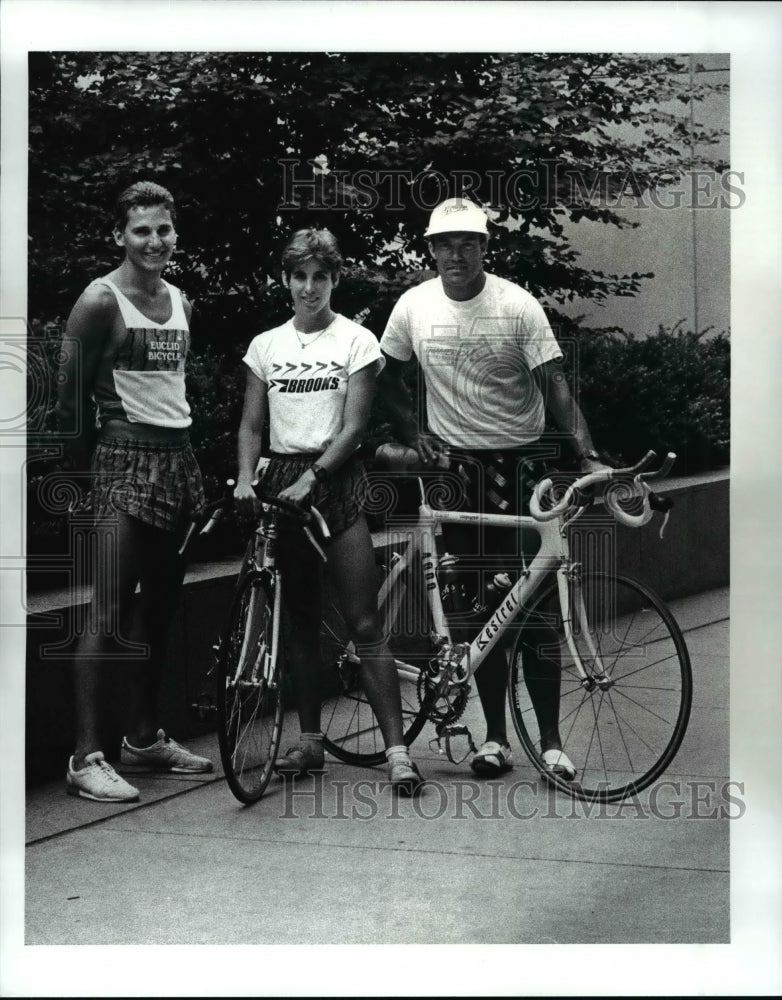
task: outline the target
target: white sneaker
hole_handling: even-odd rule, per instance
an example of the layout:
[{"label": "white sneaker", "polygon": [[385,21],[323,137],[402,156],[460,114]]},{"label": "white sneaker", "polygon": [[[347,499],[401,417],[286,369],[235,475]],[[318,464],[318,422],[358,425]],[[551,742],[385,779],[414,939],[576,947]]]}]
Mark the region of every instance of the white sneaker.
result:
[{"label": "white sneaker", "polygon": [[124,736],[121,745],[121,765],[135,765],[154,770],[168,771],[174,773],[203,773],[212,771],[213,766],[210,760],[196,755],[166,735],[161,728],[157,732],[157,741],[149,747],[137,748],[130,745]]},{"label": "white sneaker", "polygon": [[392,789],[402,795],[411,797],[420,791],[424,781],[419,769],[415,763],[408,759],[393,758],[389,763],[389,779]]},{"label": "white sneaker", "polygon": [[85,768],[77,770],[73,769],[73,757],[70,758],[66,778],[66,792],[71,795],[103,802],[114,802],[135,801],[139,799],[139,791],[119,776],[111,765],[105,761],[104,755],[100,750],[85,756]]}]

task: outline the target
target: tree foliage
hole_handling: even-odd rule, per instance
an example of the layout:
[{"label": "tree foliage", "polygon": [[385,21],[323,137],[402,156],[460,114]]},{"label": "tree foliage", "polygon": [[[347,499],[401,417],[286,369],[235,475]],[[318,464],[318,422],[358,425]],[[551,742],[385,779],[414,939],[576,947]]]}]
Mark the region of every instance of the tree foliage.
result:
[{"label": "tree foliage", "polygon": [[[694,127],[674,106],[707,96],[714,86],[690,87],[682,58],[592,54],[537,54],[131,53],[32,53],[30,59],[30,316],[48,321],[64,317],[86,282],[117,259],[109,238],[111,205],[119,190],[136,179],[155,179],[171,189],[179,201],[182,257],[172,268],[175,278],[220,328],[228,320],[231,337],[273,322],[288,306],[276,278],[276,251],[294,228],[319,223],[336,231],[352,268],[339,305],[378,331],[394,300],[425,262],[423,232],[430,208],[445,196],[470,192],[495,212],[487,268],[525,285],[552,303],[576,295],[595,298],[634,293],[644,275],[602,275],[585,268],[563,238],[562,218],[588,218],[619,226],[626,225],[609,203],[620,184],[641,192],[691,167],[692,142],[706,152],[719,136]],[[573,197],[606,178],[601,198]]]},{"label": "tree foliage", "polygon": [[[90,279],[115,267],[119,259],[111,235],[113,202],[122,189],[138,179],[154,179],[172,190],[179,206],[180,249],[167,274],[195,302],[194,357],[188,381],[194,410],[193,439],[212,491],[232,468],[235,429],[239,419],[241,357],[251,336],[289,315],[289,299],[278,278],[278,251],[291,232],[303,225],[326,225],[339,237],[347,269],[335,295],[335,307],[379,334],[398,295],[426,275],[425,225],[431,208],[445,197],[464,193],[492,210],[486,269],[522,284],[542,299],[558,328],[572,334],[574,325],[556,306],[575,296],[597,299],[636,293],[645,274],[602,274],[581,261],[566,240],[564,222],[588,219],[617,227],[629,225],[615,205],[677,179],[685,168],[725,169],[713,152],[721,135],[697,124],[692,108],[720,87],[692,80],[685,57],[596,54],[270,53],[168,52],[161,53],[39,52],[29,54],[29,317],[34,335],[60,330],[74,302]],[[625,428],[638,397],[626,397],[627,411],[613,403],[642,374],[644,349],[597,338],[588,350],[609,352],[613,376],[601,384],[599,363],[592,367],[598,396],[612,399],[611,408],[589,407],[601,441],[601,412],[612,414],[608,423]],[[694,405],[701,429],[707,424],[711,396]],[[684,358],[691,370],[704,347],[692,342]],[[383,438],[382,414],[376,414],[369,437]],[[45,521],[31,496],[32,521]],[[41,461],[30,490],[47,469]],[[667,394],[671,414],[680,405]],[[673,382],[681,372],[671,359]],[[632,354],[632,383],[625,363]]]}]

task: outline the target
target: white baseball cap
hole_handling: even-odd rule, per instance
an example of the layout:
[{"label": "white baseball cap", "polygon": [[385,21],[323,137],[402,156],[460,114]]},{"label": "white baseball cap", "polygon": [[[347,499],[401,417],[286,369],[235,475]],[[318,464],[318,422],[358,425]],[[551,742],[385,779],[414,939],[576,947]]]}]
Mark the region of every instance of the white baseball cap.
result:
[{"label": "white baseball cap", "polygon": [[458,197],[447,200],[435,208],[431,214],[428,227],[424,233],[425,237],[454,232],[467,232],[488,235],[486,213],[477,205],[463,197]]}]

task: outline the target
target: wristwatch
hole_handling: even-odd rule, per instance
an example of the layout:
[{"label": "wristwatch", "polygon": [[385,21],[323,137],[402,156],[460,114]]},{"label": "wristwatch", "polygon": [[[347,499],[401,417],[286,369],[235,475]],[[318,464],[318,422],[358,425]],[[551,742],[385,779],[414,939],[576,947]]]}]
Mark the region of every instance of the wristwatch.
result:
[{"label": "wristwatch", "polygon": [[577,460],[581,461],[585,459],[596,461],[600,461],[600,457],[598,453],[595,449],[592,449],[584,452],[580,452],[577,456]]},{"label": "wristwatch", "polygon": [[310,469],[319,483],[324,483],[328,481],[329,477],[329,472],[323,467],[316,463],[313,463],[310,467]]}]

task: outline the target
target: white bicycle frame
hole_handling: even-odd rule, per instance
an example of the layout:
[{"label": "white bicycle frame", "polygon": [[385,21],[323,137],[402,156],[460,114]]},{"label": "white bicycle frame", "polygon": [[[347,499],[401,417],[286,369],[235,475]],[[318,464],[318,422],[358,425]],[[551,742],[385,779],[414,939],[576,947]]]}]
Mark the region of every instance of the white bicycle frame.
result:
[{"label": "white bicycle frame", "polygon": [[[260,650],[253,664],[249,685],[258,685],[262,679],[268,680],[273,675],[273,666],[277,661],[279,647],[280,621],[282,601],[282,577],[276,566],[275,550],[276,546],[276,528],[265,528],[257,527],[251,563],[251,572],[266,570],[273,581],[274,595],[272,617],[272,647]],[[245,629],[242,641],[242,649],[238,658],[234,681],[236,683],[242,671],[248,644],[253,639]],[[248,620],[252,617],[256,593],[252,593],[251,606],[248,612]],[[260,562],[258,558],[259,542],[258,535],[264,537]]]},{"label": "white bicycle frame", "polygon": [[[556,573],[564,633],[576,669],[583,682],[589,679],[573,637],[573,611],[581,623],[581,629],[598,669],[598,682],[605,672],[589,631],[582,597],[577,608],[571,609],[568,581],[571,565],[566,528],[580,513],[547,521],[539,521],[530,516],[501,515],[435,510],[426,503],[423,481],[419,478],[420,501],[418,522],[399,531],[400,538],[404,533],[405,552],[397,555],[379,592],[379,606],[385,611],[386,621],[396,621],[399,611],[397,582],[412,565],[418,552],[422,558],[422,574],[436,639],[450,646],[451,634],[443,607],[437,576],[439,561],[436,544],[444,524],[460,524],[534,530],[540,537],[540,548],[518,581],[509,589],[488,621],[472,641],[454,646],[458,658],[452,677],[458,681],[466,681],[478,668],[497,644],[503,633],[519,615],[529,609],[531,599],[551,572]],[[403,661],[396,660],[400,677],[416,682],[421,671]]]}]

